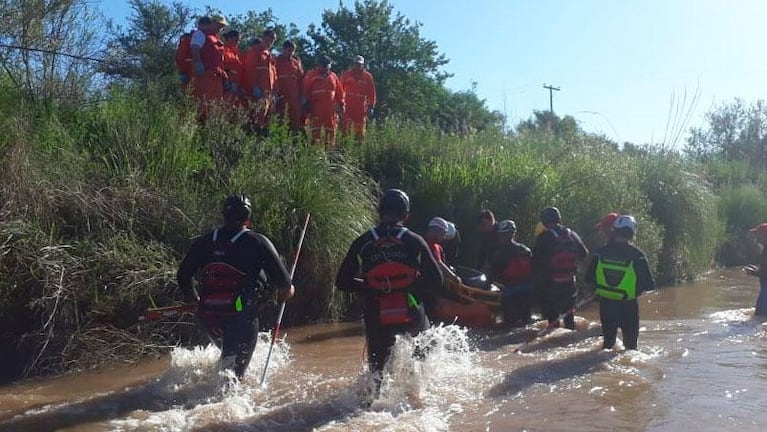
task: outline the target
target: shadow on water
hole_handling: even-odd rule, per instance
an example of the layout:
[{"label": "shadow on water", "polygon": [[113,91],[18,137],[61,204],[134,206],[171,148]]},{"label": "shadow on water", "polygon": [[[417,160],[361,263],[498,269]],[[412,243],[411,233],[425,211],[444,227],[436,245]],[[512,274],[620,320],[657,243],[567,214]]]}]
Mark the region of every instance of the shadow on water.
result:
[{"label": "shadow on water", "polygon": [[211,393],[221,395],[221,383],[204,382],[193,384],[181,389],[171,389],[168,380],[160,379],[159,380],[135,387],[123,392],[117,392],[95,397],[79,402],[52,407],[44,412],[20,415],[0,422],[0,431],[34,431],[55,430],[75,427],[88,423],[109,420],[122,417],[131,412],[140,410],[157,412],[168,410],[175,407],[191,408],[203,402],[209,401]]},{"label": "shadow on water", "polygon": [[259,431],[282,432],[296,432],[311,431],[337,420],[344,418],[363,408],[362,402],[357,398],[353,398],[348,389],[320,400],[295,402],[289,403],[279,408],[273,409],[263,415],[252,418],[240,424],[210,423],[193,430],[197,432],[211,431],[230,432],[244,432]]},{"label": "shadow on water", "polygon": [[526,328],[514,330],[508,333],[492,335],[480,339],[478,345],[478,349],[485,351],[493,351],[508,345],[519,345],[516,349],[517,352],[527,353],[544,350],[552,348],[560,348],[564,346],[580,342],[587,339],[601,336],[601,326],[597,324],[581,330],[571,331],[558,330],[558,333],[538,337],[540,330],[536,328]]},{"label": "shadow on water", "polygon": [[342,328],[333,329],[329,331],[325,331],[309,334],[294,342],[298,343],[306,344],[323,342],[339,338],[356,337],[360,337],[364,335],[364,327],[360,325],[355,326],[346,326]]},{"label": "shadow on water", "polygon": [[599,349],[584,352],[560,359],[541,362],[518,368],[506,375],[503,381],[488,390],[487,397],[499,397],[515,394],[537,384],[549,384],[566,379],[591,373],[597,370],[606,362],[620,354],[615,351],[607,351]]}]

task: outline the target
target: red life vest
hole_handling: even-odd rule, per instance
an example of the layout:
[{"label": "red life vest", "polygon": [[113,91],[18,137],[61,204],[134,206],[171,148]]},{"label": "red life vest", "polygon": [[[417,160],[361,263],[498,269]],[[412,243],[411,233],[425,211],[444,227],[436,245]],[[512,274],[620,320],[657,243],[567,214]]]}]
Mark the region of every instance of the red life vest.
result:
[{"label": "red life vest", "polygon": [[[378,305],[379,323],[384,326],[410,323],[411,319],[409,308],[409,294],[408,289],[413,286],[418,275],[417,269],[398,261],[386,261],[375,265],[364,274],[365,285],[372,290]],[[387,249],[396,248],[402,249],[402,239],[408,228],[401,227],[395,236],[381,237],[374,228],[369,230],[374,240],[373,247],[385,255]]]},{"label": "red life vest", "polygon": [[577,270],[577,245],[572,235],[572,230],[565,228],[561,231],[554,229],[549,230],[555,237],[554,252],[549,260],[549,269],[552,281],[561,283],[568,282],[574,282],[574,277]]},{"label": "red life vest", "polygon": [[[236,298],[240,292],[245,274],[230,264],[215,260],[202,267],[199,276],[199,282],[202,288],[200,298],[200,307],[202,311],[223,315],[236,314],[235,305]],[[249,229],[244,228],[229,240],[218,238],[219,230],[214,230],[212,239],[214,245],[213,256],[223,258],[227,252]]]},{"label": "red life vest", "polygon": [[511,258],[501,275],[504,285],[510,286],[530,283],[532,276],[532,258],[528,255],[516,255]]}]

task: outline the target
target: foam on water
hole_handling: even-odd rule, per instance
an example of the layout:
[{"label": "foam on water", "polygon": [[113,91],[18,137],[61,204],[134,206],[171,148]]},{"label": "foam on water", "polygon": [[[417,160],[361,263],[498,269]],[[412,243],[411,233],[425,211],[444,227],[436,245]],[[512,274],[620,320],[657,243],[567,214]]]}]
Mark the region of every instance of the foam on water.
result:
[{"label": "foam on water", "polygon": [[[222,370],[220,363],[220,350],[213,345],[191,349],[175,348],[171,354],[171,366],[148,390],[145,396],[165,401],[167,409],[150,412],[133,412],[128,419],[118,419],[111,422],[115,430],[124,431],[141,430],[156,431],[185,431],[210,422],[230,423],[254,416],[261,410],[255,403],[268,389],[268,375],[266,388],[261,387],[260,378],[265,362],[270,339],[269,333],[260,333],[256,350],[242,381],[237,381],[231,370]],[[291,361],[290,348],[283,338],[275,343],[269,363],[269,373],[275,373]]]},{"label": "foam on water", "polygon": [[[392,351],[391,357],[385,368],[380,393],[367,410],[361,408],[344,419],[330,422],[317,431],[354,430],[441,431],[450,430],[450,420],[453,415],[462,412],[465,406],[482,400],[483,382],[487,381],[488,371],[479,364],[476,351],[471,346],[466,329],[455,325],[433,327],[415,337],[407,336],[398,337]],[[367,371],[358,380],[356,394],[363,396],[369,392],[373,380]],[[422,350],[427,353],[421,360],[414,360]]]}]

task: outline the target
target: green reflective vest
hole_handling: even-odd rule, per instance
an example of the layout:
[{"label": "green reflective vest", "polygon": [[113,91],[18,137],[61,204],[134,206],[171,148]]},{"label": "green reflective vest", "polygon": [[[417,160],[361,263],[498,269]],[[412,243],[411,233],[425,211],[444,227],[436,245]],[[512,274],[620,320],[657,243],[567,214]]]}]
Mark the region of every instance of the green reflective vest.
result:
[{"label": "green reflective vest", "polygon": [[[615,300],[632,300],[636,298],[637,275],[632,261],[627,262],[611,261],[600,257],[597,263],[596,270],[596,294],[603,298]],[[609,284],[607,275],[609,271],[613,277],[609,279],[614,282],[616,280],[615,276],[620,275],[620,278],[617,284]]]}]

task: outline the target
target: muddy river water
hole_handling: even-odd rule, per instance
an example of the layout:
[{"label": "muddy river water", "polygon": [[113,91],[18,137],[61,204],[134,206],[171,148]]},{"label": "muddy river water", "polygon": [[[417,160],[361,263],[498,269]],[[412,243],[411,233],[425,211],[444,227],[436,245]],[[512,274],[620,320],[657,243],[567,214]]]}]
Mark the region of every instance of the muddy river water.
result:
[{"label": "muddy river water", "polygon": [[682,431],[767,431],[767,321],[752,318],[758,283],[735,269],[712,272],[700,280],[647,293],[640,300],[641,327],[638,352],[601,351],[596,303],[579,310],[578,331],[561,329],[527,344],[535,328],[507,332],[469,331],[454,325],[434,328],[417,341],[432,347],[423,361],[410,361],[414,340],[402,339],[397,344],[380,397],[368,407],[363,403],[369,384],[363,353],[365,345],[361,325],[354,323],[290,328],[273,352],[267,384],[263,387],[258,383],[265,360],[267,343],[260,342],[244,381],[234,384],[217,366],[218,351],[213,347],[174,350],[168,358],[134,366],[44,380],[32,380],[0,388],[0,431],[313,431]]}]

